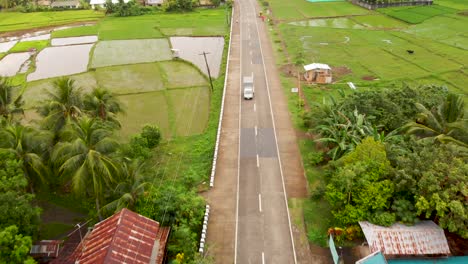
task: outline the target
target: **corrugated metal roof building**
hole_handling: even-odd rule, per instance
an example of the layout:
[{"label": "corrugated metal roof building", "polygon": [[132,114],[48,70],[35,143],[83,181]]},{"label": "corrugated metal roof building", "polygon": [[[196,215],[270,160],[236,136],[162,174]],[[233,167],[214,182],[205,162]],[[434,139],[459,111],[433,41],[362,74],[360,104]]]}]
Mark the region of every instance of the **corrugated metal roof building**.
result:
[{"label": "corrugated metal roof building", "polygon": [[397,256],[420,255],[450,255],[450,250],[443,229],[438,226],[432,221],[422,221],[412,226],[408,226],[397,223],[389,227],[378,226],[365,221],[359,223],[369,245],[371,252],[381,251],[386,257]]},{"label": "corrugated metal roof building", "polygon": [[94,229],[89,233],[85,237],[73,254],[77,263],[81,264],[122,263],[153,263],[158,264],[163,263],[166,245],[169,233],[169,228],[163,228],[155,221],[140,215],[124,208],[119,212],[95,225]]}]

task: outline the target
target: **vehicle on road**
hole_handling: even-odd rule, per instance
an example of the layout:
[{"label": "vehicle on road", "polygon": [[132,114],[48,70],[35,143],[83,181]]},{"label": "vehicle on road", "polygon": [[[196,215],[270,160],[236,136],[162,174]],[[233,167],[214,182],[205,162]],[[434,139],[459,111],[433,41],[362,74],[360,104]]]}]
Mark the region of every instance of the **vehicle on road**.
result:
[{"label": "vehicle on road", "polygon": [[252,76],[244,76],[243,79],[243,96],[245,100],[248,100],[253,99],[254,95],[254,88],[253,77],[253,73]]}]

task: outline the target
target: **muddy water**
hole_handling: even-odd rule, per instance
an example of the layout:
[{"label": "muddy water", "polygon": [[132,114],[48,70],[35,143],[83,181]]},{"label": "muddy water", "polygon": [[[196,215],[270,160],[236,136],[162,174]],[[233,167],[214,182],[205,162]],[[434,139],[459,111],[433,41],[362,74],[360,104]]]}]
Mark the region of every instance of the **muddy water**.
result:
[{"label": "muddy water", "polygon": [[59,47],[50,47],[43,50],[37,55],[36,64],[36,71],[28,75],[27,81],[42,79],[53,77],[62,76],[85,72],[88,64],[90,51],[93,44],[87,44],[85,45],[78,45]]},{"label": "muddy water", "polygon": [[334,19],[315,19],[306,21],[292,22],[288,23],[291,25],[301,26],[318,27],[329,27],[334,28],[355,29],[359,29],[364,28],[364,27],[346,18],[336,18]]},{"label": "muddy water", "polygon": [[60,38],[56,38],[52,39],[51,44],[53,46],[63,46],[67,45],[86,44],[93,43],[97,42],[98,38],[97,36],[84,36],[80,37],[74,37]]},{"label": "muddy water", "polygon": [[16,75],[16,74],[20,69],[23,64],[28,60],[31,55],[29,52],[24,52],[22,53],[15,53],[9,54],[3,58],[0,62],[0,76],[6,76],[10,77]]},{"label": "muddy water", "polygon": [[7,42],[1,42],[0,45],[0,53],[7,52],[18,42],[16,41],[9,41]]},{"label": "muddy water", "polygon": [[220,69],[221,62],[224,45],[224,38],[220,37],[171,37],[170,39],[173,49],[178,49],[180,58],[191,62],[197,66],[203,73],[208,74],[207,71],[204,56],[199,55],[204,52],[210,53],[206,55],[211,74],[214,77],[218,77]]}]

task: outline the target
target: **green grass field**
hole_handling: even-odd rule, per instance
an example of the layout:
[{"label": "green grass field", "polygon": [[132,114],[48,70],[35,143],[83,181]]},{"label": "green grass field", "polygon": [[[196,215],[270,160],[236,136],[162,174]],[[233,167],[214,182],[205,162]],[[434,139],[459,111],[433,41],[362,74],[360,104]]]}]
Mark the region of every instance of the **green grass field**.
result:
[{"label": "green grass field", "polygon": [[31,41],[19,42],[9,50],[10,53],[17,52],[23,52],[28,51],[31,49],[36,49],[38,52],[48,46],[49,46],[49,40],[38,40],[36,41]]},{"label": "green grass field", "polygon": [[98,35],[98,25],[87,25],[89,26],[84,26],[76,27],[65,29],[54,31],[52,32],[51,37],[54,38],[74,37],[81,36]]},{"label": "green grass field", "polygon": [[468,1],[464,0],[434,0],[434,4],[437,4],[443,6],[460,10],[468,10]]},{"label": "green grass field", "polygon": [[360,16],[356,16],[352,18],[353,20],[362,25],[369,28],[382,29],[396,29],[405,28],[409,25],[399,20],[383,15],[373,14],[374,15]]},{"label": "green grass field", "polygon": [[0,12],[0,33],[5,32],[15,31],[28,29],[62,25],[76,22],[95,21],[104,17],[105,13],[91,10],[75,10],[71,11],[62,11],[40,12],[25,13],[15,12]]},{"label": "green grass field", "polygon": [[382,8],[378,9],[378,11],[387,15],[394,18],[413,24],[418,24],[433,17],[448,14],[452,14],[457,12],[457,10],[449,7],[437,5],[433,5],[429,6],[420,6],[404,7],[386,8]]},{"label": "green grass field", "polygon": [[311,3],[304,0],[291,0],[287,1],[279,0],[270,0],[269,2],[273,12],[274,19],[285,20],[296,20],[308,18],[323,17],[330,17],[350,15],[360,15],[369,13],[369,11],[367,10],[347,2],[325,2]]},{"label": "green grass field", "polygon": [[95,26],[90,26],[60,30],[52,33],[52,38],[91,35],[98,35],[100,40],[113,40],[140,39],[159,38],[167,36],[213,36],[218,35],[223,36],[228,28],[226,24],[226,11],[223,7],[216,9],[201,9],[194,12],[186,13],[162,13],[132,17],[107,17],[103,19]]}]

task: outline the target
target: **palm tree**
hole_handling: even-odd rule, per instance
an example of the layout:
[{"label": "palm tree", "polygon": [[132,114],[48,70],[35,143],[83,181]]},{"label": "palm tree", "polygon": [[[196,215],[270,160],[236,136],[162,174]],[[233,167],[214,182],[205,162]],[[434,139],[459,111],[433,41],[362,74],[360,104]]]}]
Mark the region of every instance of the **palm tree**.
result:
[{"label": "palm tree", "polygon": [[[118,148],[118,143],[110,137],[112,132],[105,128],[99,120],[84,117],[75,122],[70,122],[67,127],[62,133],[62,138],[67,141],[57,144],[51,158],[58,165],[61,175],[71,178],[72,188],[75,193],[88,195],[90,194],[94,195],[97,210],[99,218],[102,219],[100,212],[100,204],[104,191],[104,187],[108,187],[117,180],[118,174],[118,166],[115,160],[110,155]],[[91,190],[87,187],[91,185]]]},{"label": "palm tree", "polygon": [[451,142],[464,147],[468,147],[468,138],[467,134],[468,128],[468,124],[467,119],[464,118],[464,102],[461,96],[454,94],[449,94],[444,102],[432,111],[426,108],[424,105],[417,103],[415,105],[420,112],[416,118],[416,122],[413,121],[408,123],[402,127],[402,131],[404,131],[408,134],[417,134],[422,137],[432,139],[444,143]]},{"label": "palm tree", "polygon": [[43,122],[45,128],[50,129],[57,133],[62,129],[69,120],[76,120],[81,114],[81,109],[83,105],[82,100],[81,89],[77,88],[74,83],[74,80],[66,77],[55,80],[53,83],[53,91],[47,91],[48,99],[44,101],[38,109],[39,114],[44,117]]},{"label": "palm tree", "polygon": [[99,118],[104,121],[109,121],[119,126],[121,125],[116,118],[116,114],[123,112],[123,110],[119,101],[113,93],[107,89],[101,88],[94,88],[91,93],[85,95],[84,100],[84,109],[93,117]]},{"label": "palm tree", "polygon": [[21,93],[15,97],[13,91],[15,87],[11,85],[9,79],[0,76],[0,116],[6,120],[11,121],[14,115],[19,113],[24,114],[22,107],[24,103],[22,100],[22,95]]},{"label": "palm tree", "polygon": [[43,131],[38,131],[30,127],[26,127],[19,125],[9,125],[0,131],[0,149],[13,153],[17,158],[17,159],[22,161],[24,175],[27,179],[32,192],[34,192],[33,186],[36,182],[36,177],[42,183],[46,182],[45,176],[47,172],[47,168],[44,164],[40,154],[46,152],[51,144],[51,135]]},{"label": "palm tree", "polygon": [[135,205],[139,196],[143,195],[146,189],[150,187],[151,183],[147,181],[147,177],[144,172],[144,168],[145,164],[141,160],[138,159],[127,162],[124,162],[122,166],[122,176],[123,180],[117,186],[114,191],[118,198],[106,205],[102,207],[102,211],[105,212],[112,213],[117,212],[124,208],[132,209]]}]

